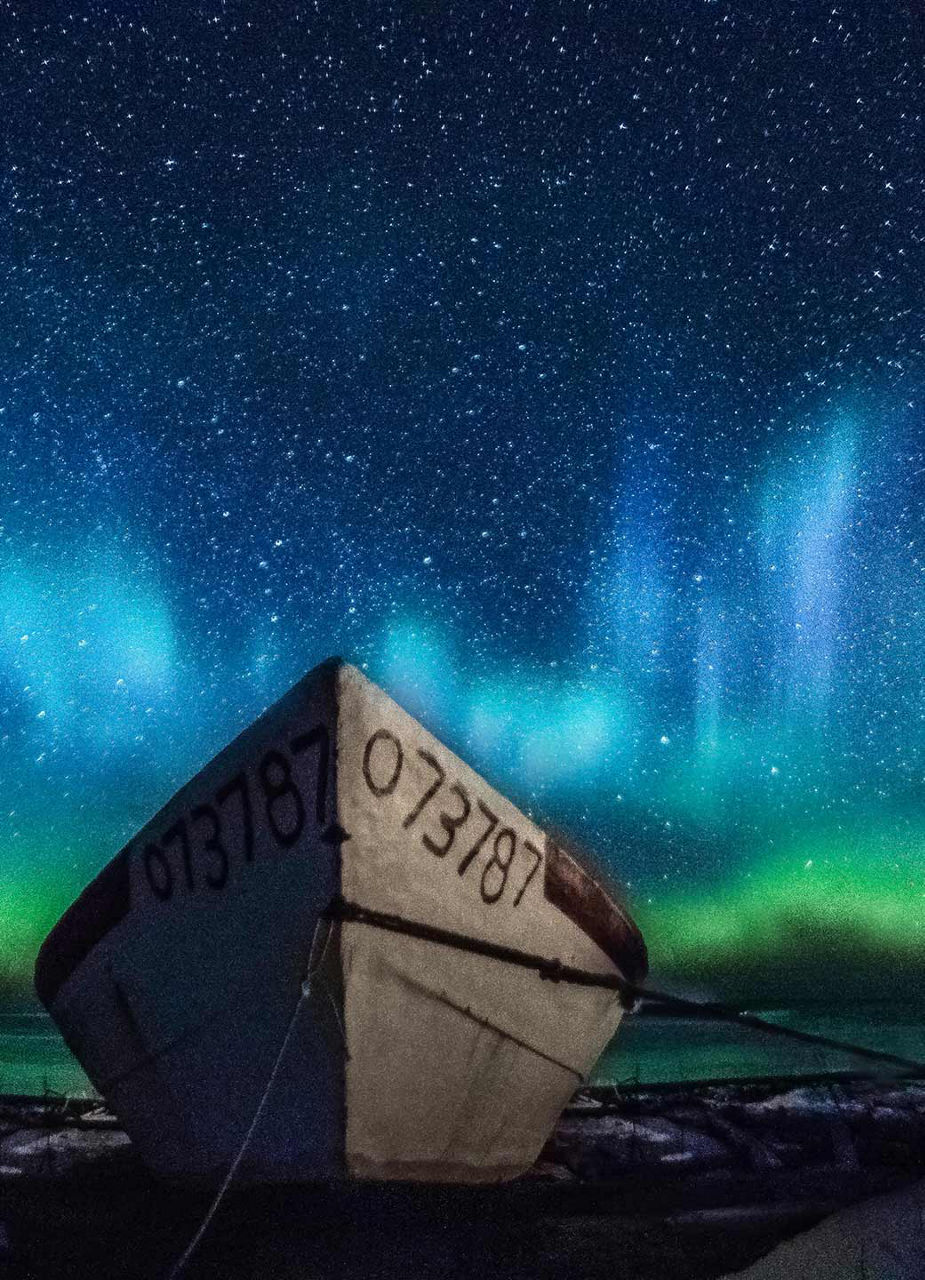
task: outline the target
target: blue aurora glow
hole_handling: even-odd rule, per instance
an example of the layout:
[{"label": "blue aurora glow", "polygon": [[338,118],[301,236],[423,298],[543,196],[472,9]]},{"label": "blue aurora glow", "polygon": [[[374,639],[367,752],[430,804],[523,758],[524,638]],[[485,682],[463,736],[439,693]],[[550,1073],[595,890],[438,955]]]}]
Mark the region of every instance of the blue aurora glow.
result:
[{"label": "blue aurora glow", "polygon": [[[745,861],[761,856],[786,831],[911,822],[922,794],[925,645],[925,572],[914,463],[895,424],[873,428],[845,415],[765,464],[750,480],[728,474],[706,525],[690,495],[672,483],[671,466],[643,438],[621,467],[603,524],[589,547],[582,601],[555,660],[509,659],[500,629],[484,651],[472,651],[463,607],[448,624],[439,593],[453,585],[427,564],[388,610],[351,631],[345,654],[527,806],[580,832],[605,856],[620,844],[623,874],[648,887],[715,874],[720,868],[703,849],[705,840]],[[290,634],[278,614],[267,617],[259,594],[242,614],[241,640],[216,655],[206,636],[183,627],[182,604],[156,574],[150,544],[121,532],[23,555],[8,548],[0,577],[1,676],[8,704],[2,752],[21,799],[5,817],[9,839],[22,829],[22,807],[41,810],[43,823],[74,801],[122,811],[113,839],[121,838],[194,769],[316,661],[345,647],[335,617],[303,616]],[[640,817],[650,837],[634,848],[615,836]],[[358,595],[376,584],[353,581]]]}]

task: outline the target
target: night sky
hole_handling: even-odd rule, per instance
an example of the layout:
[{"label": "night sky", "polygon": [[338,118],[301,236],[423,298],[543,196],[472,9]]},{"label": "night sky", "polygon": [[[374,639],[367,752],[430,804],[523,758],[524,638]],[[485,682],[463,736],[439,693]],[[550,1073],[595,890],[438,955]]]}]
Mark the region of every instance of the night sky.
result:
[{"label": "night sky", "polygon": [[916,3],[621,3],[184,3],[71,4],[0,2],[0,444],[0,984],[24,986],[41,936],[84,883],[188,776],[317,661],[336,652],[358,664],[514,800],[613,869],[645,927],[657,969],[709,978],[822,955],[925,963],[925,433],[923,421],[923,32]]}]

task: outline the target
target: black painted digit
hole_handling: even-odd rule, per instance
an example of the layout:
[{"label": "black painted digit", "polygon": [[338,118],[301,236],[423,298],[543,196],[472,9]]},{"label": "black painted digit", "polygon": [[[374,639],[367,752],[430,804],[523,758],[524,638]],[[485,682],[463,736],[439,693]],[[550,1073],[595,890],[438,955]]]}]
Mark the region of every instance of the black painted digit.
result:
[{"label": "black painted digit", "polygon": [[[380,797],[392,794],[396,787],[402,771],[403,755],[401,744],[397,738],[387,730],[381,729],[373,733],[366,744],[363,760],[363,771],[366,782],[370,790],[375,796]],[[394,756],[391,774],[387,782],[376,782],[373,777],[372,756],[378,742],[390,742],[394,750]]]},{"label": "black painted digit", "polygon": [[194,807],[191,812],[191,820],[196,821],[203,819],[211,823],[211,833],[204,842],[203,849],[217,857],[219,869],[215,874],[210,868],[205,871],[205,881],[213,889],[222,889],[227,883],[229,871],[229,859],[228,854],[221,840],[220,821],[218,813],[211,805],[203,804]]},{"label": "black painted digit", "polygon": [[330,748],[330,736],[327,726],[322,724],[315,727],[306,733],[297,736],[290,743],[290,749],[296,756],[318,744],[318,765],[315,795],[315,814],[318,825],[323,825],[325,820]]},{"label": "black painted digit", "polygon": [[[293,782],[290,761],[278,750],[271,750],[263,757],[258,771],[265,796],[267,821],[275,840],[285,848],[292,847],[300,837],[305,825],[305,807],[300,792]],[[286,829],[280,825],[276,814],[281,806],[288,811],[288,816],[293,819],[291,827]]]},{"label": "black painted digit", "polygon": [[[481,879],[481,897],[487,903],[493,903],[499,900],[503,893],[507,883],[510,866],[513,859],[516,846],[516,837],[514,831],[507,827],[503,827],[497,834],[495,838],[492,856],[486,864]],[[493,869],[497,869],[500,879],[500,883],[496,890],[488,890],[488,880]],[[500,848],[502,841],[506,841],[508,845],[507,860],[502,858]]]},{"label": "black painted digit", "polygon": [[408,830],[417,819],[440,788],[445,779],[445,772],[440,764],[433,755],[426,751],[418,748],[418,755],[436,774],[435,779],[425,792],[417,804],[403,820],[403,827]]},{"label": "black painted digit", "polygon": [[161,845],[165,848],[174,841],[179,841],[182,853],[182,860],[187,888],[191,893],[195,888],[193,873],[189,835],[185,821],[182,817],[168,829],[161,838]]},{"label": "black painted digit", "polygon": [[479,800],[478,806],[484,816],[489,819],[489,824],[486,829],[478,839],[469,852],[462,860],[457,868],[458,874],[462,876],[477,856],[497,825],[499,818]]},{"label": "black painted digit", "polygon": [[247,776],[243,771],[221,787],[216,793],[215,797],[217,805],[222,806],[233,795],[237,795],[241,807],[243,830],[243,844],[245,860],[249,862],[253,861],[254,853],[254,835],[253,818]]},{"label": "black painted digit", "polygon": [[514,897],[512,906],[516,906],[520,903],[529,884],[535,875],[543,861],[543,856],[540,850],[528,839],[523,842],[525,850],[532,854],[535,860],[533,865],[518,893]]},{"label": "black painted digit", "polygon": [[[171,869],[165,853],[158,845],[150,843],[145,846],[143,858],[146,877],[152,891],[159,900],[166,901],[171,898],[173,890],[173,879]],[[155,864],[159,870],[157,875],[154,870]]]},{"label": "black painted digit", "polygon": [[440,813],[439,818],[440,823],[446,833],[446,839],[443,844],[439,844],[426,834],[422,834],[422,842],[427,849],[438,857],[443,857],[448,853],[454,841],[457,831],[467,820],[471,811],[471,803],[464,789],[456,783],[449,789],[461,799],[463,806],[462,814],[454,817],[444,811]]}]

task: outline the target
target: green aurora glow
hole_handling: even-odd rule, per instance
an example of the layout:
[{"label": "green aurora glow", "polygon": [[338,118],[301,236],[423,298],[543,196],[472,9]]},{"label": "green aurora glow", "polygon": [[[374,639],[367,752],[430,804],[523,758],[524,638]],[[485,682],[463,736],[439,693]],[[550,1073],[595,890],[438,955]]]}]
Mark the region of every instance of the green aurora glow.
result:
[{"label": "green aurora glow", "polygon": [[[722,991],[726,996],[788,1002],[817,998],[842,1002],[862,993],[869,1000],[877,992],[921,1000],[925,966],[925,887],[907,868],[848,864],[828,847],[807,845],[791,859],[763,866],[746,877],[729,880],[710,894],[688,892],[636,907],[636,915],[647,937],[654,971],[681,986]],[[798,858],[811,850],[815,855],[801,864]]]},{"label": "green aurora glow", "polygon": [[[922,860],[921,847],[908,846],[887,866],[880,858],[877,842],[864,862],[845,858],[838,837],[802,841],[785,855],[713,887],[632,900],[633,911],[648,941],[653,982],[668,981],[676,989],[732,998],[797,1001],[836,993],[844,1001],[854,992],[870,992],[873,984],[885,982],[893,995],[920,996],[925,973],[925,887],[916,871]],[[75,857],[72,872],[51,878],[40,870],[53,864],[48,853],[34,847],[25,854],[20,871],[0,886],[0,995],[22,995],[29,987],[35,954],[49,928],[84,885],[80,870],[87,856]]]}]

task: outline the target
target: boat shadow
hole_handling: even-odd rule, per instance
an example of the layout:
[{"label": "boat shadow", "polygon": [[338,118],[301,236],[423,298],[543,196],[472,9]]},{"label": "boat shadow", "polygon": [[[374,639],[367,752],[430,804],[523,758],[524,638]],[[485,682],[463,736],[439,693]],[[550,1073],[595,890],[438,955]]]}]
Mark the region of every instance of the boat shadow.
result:
[{"label": "boat shadow", "polygon": [[[605,1211],[579,1188],[536,1178],[498,1186],[482,1187],[358,1184],[240,1187],[229,1192],[183,1275],[191,1278],[221,1277],[225,1280],[348,1280],[454,1280],[473,1275],[558,1280],[564,1272],[602,1280],[619,1274],[697,1280],[719,1275],[731,1261],[729,1235],[716,1247],[717,1232],[666,1222],[663,1214],[645,1215],[629,1203],[626,1212]],[[60,1181],[21,1179],[5,1185],[2,1214],[9,1246],[5,1264],[0,1253],[0,1275],[6,1280],[42,1280],[46,1277],[103,1280],[165,1280],[203,1221],[212,1201],[211,1193],[167,1187],[154,1181],[129,1154],[103,1169],[83,1171]],[[771,1227],[765,1232],[750,1231],[735,1259],[745,1266],[780,1237]]]}]

